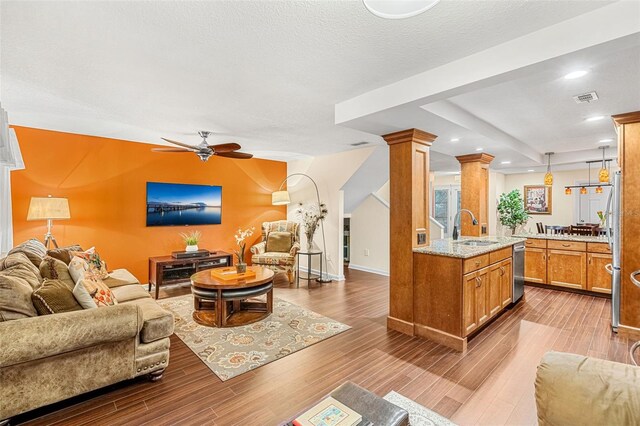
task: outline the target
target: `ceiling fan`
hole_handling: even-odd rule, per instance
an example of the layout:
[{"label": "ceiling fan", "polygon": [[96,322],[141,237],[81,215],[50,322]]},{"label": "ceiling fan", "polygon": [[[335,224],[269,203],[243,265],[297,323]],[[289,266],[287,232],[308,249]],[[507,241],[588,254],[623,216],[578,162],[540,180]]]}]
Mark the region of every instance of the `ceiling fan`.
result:
[{"label": "ceiling fan", "polygon": [[241,159],[249,159],[254,156],[251,154],[240,152],[235,152],[241,149],[240,145],[236,143],[228,143],[213,145],[208,145],[207,139],[211,134],[213,132],[205,131],[199,131],[198,134],[202,139],[201,143],[197,145],[191,145],[180,142],[162,138],[165,141],[179,146],[183,148],[153,148],[152,151],[157,152],[171,152],[175,153],[194,152],[203,161],[207,161],[211,156],[216,155],[222,157]]}]

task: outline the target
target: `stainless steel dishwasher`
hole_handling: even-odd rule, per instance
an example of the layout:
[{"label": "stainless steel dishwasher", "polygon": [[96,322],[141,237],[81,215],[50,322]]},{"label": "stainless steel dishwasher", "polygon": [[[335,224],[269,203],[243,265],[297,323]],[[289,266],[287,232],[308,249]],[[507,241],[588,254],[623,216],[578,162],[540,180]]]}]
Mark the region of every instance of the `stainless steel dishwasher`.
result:
[{"label": "stainless steel dishwasher", "polygon": [[515,303],[521,299],[524,293],[524,264],[525,246],[523,241],[514,245],[513,246],[513,303]]}]

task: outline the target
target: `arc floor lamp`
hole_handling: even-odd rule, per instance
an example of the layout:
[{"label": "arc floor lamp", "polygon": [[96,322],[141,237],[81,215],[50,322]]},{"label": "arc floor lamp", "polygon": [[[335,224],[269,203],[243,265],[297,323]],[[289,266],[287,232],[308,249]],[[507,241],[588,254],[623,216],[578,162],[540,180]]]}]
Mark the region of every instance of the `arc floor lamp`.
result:
[{"label": "arc floor lamp", "polygon": [[[308,175],[303,173],[293,173],[285,178],[281,184],[278,191],[272,192],[272,205],[287,205],[291,203],[289,191],[283,188],[288,179],[295,176],[302,176],[308,178],[313,183],[315,190],[319,209],[321,209],[321,205],[317,183]],[[322,283],[328,283],[334,281],[328,278],[328,268],[326,244],[324,227],[323,223],[325,219],[321,219],[320,222],[322,235],[323,249],[325,267],[324,269],[325,277],[320,276],[316,281]]]}]

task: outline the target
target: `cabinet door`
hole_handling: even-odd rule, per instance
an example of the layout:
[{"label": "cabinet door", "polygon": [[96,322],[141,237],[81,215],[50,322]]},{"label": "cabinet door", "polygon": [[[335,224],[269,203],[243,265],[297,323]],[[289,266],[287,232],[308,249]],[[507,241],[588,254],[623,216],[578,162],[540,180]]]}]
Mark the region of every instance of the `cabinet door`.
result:
[{"label": "cabinet door", "polygon": [[465,274],[463,277],[463,284],[464,288],[463,295],[463,305],[464,309],[463,316],[463,335],[466,336],[472,332],[478,327],[476,311],[476,301],[477,273],[473,273]]},{"label": "cabinet door", "polygon": [[587,280],[587,289],[591,291],[611,294],[611,275],[605,270],[605,265],[612,263],[612,256],[607,254],[595,253],[588,253]]},{"label": "cabinet door", "polygon": [[477,283],[476,290],[476,306],[477,324],[480,326],[487,322],[490,318],[488,298],[489,292],[489,267],[477,271],[476,279]]},{"label": "cabinet door", "polygon": [[509,305],[512,301],[513,282],[512,271],[512,259],[507,259],[501,262],[501,268],[502,272],[501,279],[501,307],[503,308]]},{"label": "cabinet door", "polygon": [[548,272],[548,278],[549,284],[578,289],[586,289],[586,253],[574,251],[554,250],[548,250],[547,260]]},{"label": "cabinet door", "polygon": [[502,306],[502,298],[501,294],[502,280],[503,269],[502,266],[502,261],[489,266],[488,293],[488,302],[489,316],[492,317],[500,311]]},{"label": "cabinet door", "polygon": [[546,254],[547,250],[542,248],[531,248],[527,247],[525,250],[525,281],[547,284],[547,259]]}]

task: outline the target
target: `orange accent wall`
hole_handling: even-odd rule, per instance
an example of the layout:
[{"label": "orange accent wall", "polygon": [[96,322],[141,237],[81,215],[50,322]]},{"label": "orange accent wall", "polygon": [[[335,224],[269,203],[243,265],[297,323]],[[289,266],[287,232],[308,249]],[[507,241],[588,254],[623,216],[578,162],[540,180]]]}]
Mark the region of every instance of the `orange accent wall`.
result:
[{"label": "orange accent wall", "polygon": [[[53,233],[60,246],[78,243],[85,249],[94,246],[111,269],[126,268],[144,283],[148,282],[148,258],[185,249],[178,233],[199,229],[204,237],[198,246],[211,250],[231,251],[235,246],[234,233],[240,227],[254,226],[256,230],[247,247],[260,239],[261,222],[286,219],[286,206],[271,206],[271,192],[277,189],[286,176],[287,163],[260,159],[240,160],[213,157],[204,163],[193,154],[151,153],[152,145],[120,140],[14,126],[27,169],[11,172],[14,234],[15,245],[34,236],[42,241],[46,228],[46,221],[25,221],[31,196],[43,196],[68,197],[72,219],[54,221]],[[185,227],[146,227],[146,185],[148,181],[222,186],[222,224]]]}]

